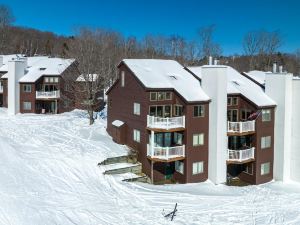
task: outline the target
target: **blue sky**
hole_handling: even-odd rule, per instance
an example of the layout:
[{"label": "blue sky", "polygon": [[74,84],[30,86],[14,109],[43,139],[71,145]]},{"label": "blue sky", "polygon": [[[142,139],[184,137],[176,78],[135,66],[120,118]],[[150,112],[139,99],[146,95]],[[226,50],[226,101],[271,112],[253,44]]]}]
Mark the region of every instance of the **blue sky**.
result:
[{"label": "blue sky", "polygon": [[243,53],[242,44],[242,38],[246,32],[255,30],[264,29],[269,31],[280,30],[284,38],[284,43],[281,49],[282,51],[291,52],[300,47],[300,0],[287,0],[283,1],[275,0],[230,0],[226,1],[216,0],[147,0],[107,0],[103,1],[99,0],[53,0],[49,1],[33,0],[0,0],[0,2],[10,6],[16,18],[15,25],[35,28],[37,29],[54,32],[58,34],[71,35],[75,27],[80,26],[100,27],[107,28],[119,31],[127,36],[133,35],[139,38],[147,34],[158,34],[169,35],[176,34],[189,39],[195,39],[198,27],[216,24],[215,40],[222,45],[224,54]]}]

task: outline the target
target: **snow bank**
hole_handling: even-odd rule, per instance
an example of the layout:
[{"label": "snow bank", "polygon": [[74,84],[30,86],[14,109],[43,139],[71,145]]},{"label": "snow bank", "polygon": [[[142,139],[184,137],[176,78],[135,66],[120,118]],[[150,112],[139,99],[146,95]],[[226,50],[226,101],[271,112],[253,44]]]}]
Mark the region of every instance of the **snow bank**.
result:
[{"label": "snow bank", "polygon": [[[6,116],[6,110],[0,108],[0,225],[46,225],[61,224],[65,225],[84,224],[96,225],[103,224],[236,224],[300,224],[300,184],[271,183],[264,185],[239,188],[220,185],[214,185],[209,182],[196,184],[155,186],[146,184],[120,182],[121,178],[102,174],[105,170],[96,164],[108,157],[126,154],[127,150],[124,146],[115,144],[107,134],[105,129],[106,121],[98,119],[93,126],[88,126],[88,119],[82,116],[81,112],[77,111],[60,115],[26,115]],[[170,222],[163,217],[162,213],[171,211],[176,203],[178,203],[178,212],[174,222]]]}]

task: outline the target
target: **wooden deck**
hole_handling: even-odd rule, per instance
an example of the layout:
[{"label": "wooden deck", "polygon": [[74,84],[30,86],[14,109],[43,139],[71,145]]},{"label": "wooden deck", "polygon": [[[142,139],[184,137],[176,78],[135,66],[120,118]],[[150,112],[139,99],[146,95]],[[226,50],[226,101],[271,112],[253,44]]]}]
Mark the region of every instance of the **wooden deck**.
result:
[{"label": "wooden deck", "polygon": [[226,161],[227,165],[232,164],[243,164],[251,162],[254,162],[256,160],[254,159],[249,159],[241,161],[234,160],[230,160],[230,159]]},{"label": "wooden deck", "polygon": [[153,157],[148,156],[147,158],[152,161],[155,162],[172,162],[182,160],[186,158],[182,156],[183,157],[175,157],[167,159],[165,159]]}]

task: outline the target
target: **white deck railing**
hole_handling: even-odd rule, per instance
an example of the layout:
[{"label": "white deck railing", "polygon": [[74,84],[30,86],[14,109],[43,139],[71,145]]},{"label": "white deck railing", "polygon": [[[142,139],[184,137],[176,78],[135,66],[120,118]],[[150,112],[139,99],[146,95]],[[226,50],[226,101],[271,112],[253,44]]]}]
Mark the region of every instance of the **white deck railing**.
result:
[{"label": "white deck railing", "polygon": [[151,128],[168,129],[181,128],[185,128],[185,116],[175,117],[166,118],[158,117],[147,115],[147,127]]},{"label": "white deck railing", "polygon": [[242,150],[229,150],[228,148],[228,155],[227,159],[230,161],[236,161],[240,162],[251,159],[254,159],[254,156],[255,148],[253,147],[248,149]]},{"label": "white deck railing", "polygon": [[255,131],[255,120],[251,120],[253,121],[237,122],[232,122],[228,121],[228,132],[237,133],[250,132]]},{"label": "white deck railing", "polygon": [[0,93],[3,93],[3,86],[0,86]]},{"label": "white deck railing", "polygon": [[151,157],[152,158],[156,158],[160,159],[167,160],[174,158],[181,157],[185,157],[185,145],[172,147],[153,147],[152,149],[151,145],[148,144],[147,147],[147,156]]},{"label": "white deck railing", "polygon": [[56,98],[60,98],[60,91],[58,90],[56,91],[36,91],[36,98],[39,99],[39,98],[42,99]]}]

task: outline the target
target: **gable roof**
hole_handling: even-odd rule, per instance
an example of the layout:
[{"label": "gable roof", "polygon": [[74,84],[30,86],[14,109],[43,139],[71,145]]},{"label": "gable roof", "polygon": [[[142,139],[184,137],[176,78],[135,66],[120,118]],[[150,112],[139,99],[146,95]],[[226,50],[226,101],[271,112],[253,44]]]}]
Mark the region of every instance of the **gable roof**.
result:
[{"label": "gable roof", "polygon": [[[231,67],[229,66],[224,66],[227,67],[227,93],[230,94],[240,94],[242,95],[259,107],[271,106],[275,106],[276,104],[270,97],[266,95],[262,87],[255,83],[250,80]],[[188,67],[187,69],[189,70],[194,74],[200,79],[202,78],[202,66],[198,66],[200,67]]]},{"label": "gable roof", "polygon": [[[32,57],[25,57],[25,60],[27,60],[27,67],[25,71],[25,75],[19,80],[19,82],[30,83],[32,83],[36,81],[41,77],[44,75],[59,76],[76,60],[74,59],[52,58],[53,57],[43,56],[36,56]],[[0,71],[8,71],[8,62],[17,58],[17,55],[10,55],[8,56],[3,56],[3,64],[0,68]],[[1,77],[4,78],[8,78],[8,72]]]},{"label": "gable roof", "polygon": [[184,69],[184,67],[177,62],[173,60],[149,59],[125,59],[120,63],[124,63],[134,74],[138,79],[146,88],[153,89],[173,89],[179,93],[187,102],[192,102],[209,101],[210,99],[207,94],[203,90],[199,81],[190,73]]},{"label": "gable roof", "polygon": [[264,86],[265,84],[266,74],[269,74],[273,72],[269,72],[254,70],[252,71],[242,73],[244,74],[254,81],[258,83],[259,84]]}]

